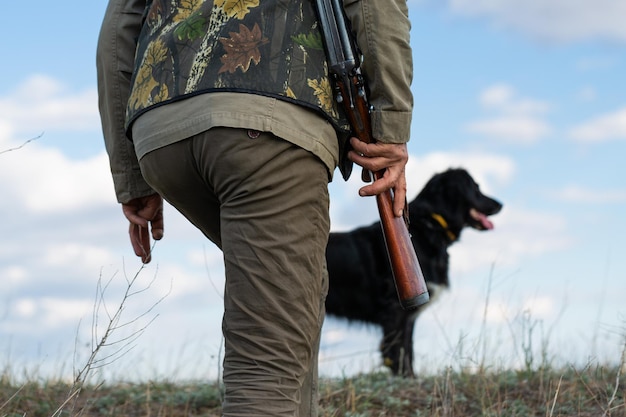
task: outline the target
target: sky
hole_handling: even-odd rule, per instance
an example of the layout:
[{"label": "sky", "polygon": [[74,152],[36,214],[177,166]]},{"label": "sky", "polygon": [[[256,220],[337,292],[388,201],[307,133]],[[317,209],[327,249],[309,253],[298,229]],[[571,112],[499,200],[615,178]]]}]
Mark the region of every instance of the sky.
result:
[{"label": "sky", "polygon": [[[407,172],[409,198],[413,198],[432,175],[451,167],[466,167],[486,193],[504,203],[502,212],[493,217],[494,231],[465,230],[450,251],[450,288],[419,317],[414,335],[417,372],[437,372],[445,368],[522,367],[550,363],[558,366],[619,363],[626,338],[626,243],[624,239],[626,203],[626,42],[626,3],[612,0],[500,0],[409,0],[414,64],[414,109]],[[134,256],[127,236],[127,225],[114,195],[98,117],[94,50],[106,1],[65,0],[62,10],[55,2],[32,0],[26,13],[18,2],[5,3],[0,18],[3,59],[0,82],[0,356],[0,369],[16,376],[70,377],[85,365],[94,343],[102,338],[110,320],[114,325],[94,371],[94,379],[209,379],[218,377],[222,352],[221,328],[223,272],[221,253],[171,207],[166,206],[165,238],[155,245],[154,261],[144,268]],[[378,348],[380,329],[329,317],[324,325],[320,358],[321,375],[340,376],[381,370]],[[345,184],[338,173],[330,186],[332,230],[348,230],[377,221],[375,200],[357,197],[358,174]]]}]

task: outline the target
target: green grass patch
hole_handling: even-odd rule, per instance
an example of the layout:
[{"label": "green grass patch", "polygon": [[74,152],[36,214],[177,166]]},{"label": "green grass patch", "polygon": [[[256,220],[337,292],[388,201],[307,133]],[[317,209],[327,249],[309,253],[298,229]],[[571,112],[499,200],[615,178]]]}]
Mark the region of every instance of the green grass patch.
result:
[{"label": "green grass patch", "polygon": [[[365,374],[347,378],[324,379],[320,380],[320,417],[428,416],[541,417],[551,416],[608,417],[626,417],[626,388],[620,378],[619,367],[589,366],[581,370],[572,368],[515,371],[511,370],[467,372],[445,369],[435,375],[421,375],[414,379],[405,379],[391,376],[385,372]],[[215,382],[171,383],[167,382],[121,383],[86,386],[74,397],[72,384],[52,381],[30,382],[20,385],[11,382],[11,378],[3,377],[0,381],[0,417],[101,416],[131,417],[158,416],[182,417],[221,416],[221,386]]]}]

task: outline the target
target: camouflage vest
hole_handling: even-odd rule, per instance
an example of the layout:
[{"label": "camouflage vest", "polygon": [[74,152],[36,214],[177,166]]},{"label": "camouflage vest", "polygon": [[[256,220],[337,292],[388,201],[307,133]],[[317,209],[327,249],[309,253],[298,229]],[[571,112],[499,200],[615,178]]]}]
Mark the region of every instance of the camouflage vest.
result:
[{"label": "camouflage vest", "polygon": [[152,107],[207,92],[241,92],[259,94],[292,102],[318,111],[342,131],[347,124],[340,119],[328,76],[328,71],[320,32],[315,11],[311,0],[154,0],[147,3],[142,31],[138,40],[131,93],[127,109],[127,128],[140,115]]}]

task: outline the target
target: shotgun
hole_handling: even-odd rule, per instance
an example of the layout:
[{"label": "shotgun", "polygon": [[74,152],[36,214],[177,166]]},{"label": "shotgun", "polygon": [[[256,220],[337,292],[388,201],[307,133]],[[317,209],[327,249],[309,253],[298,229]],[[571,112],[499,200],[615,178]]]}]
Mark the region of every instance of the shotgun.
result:
[{"label": "shotgun", "polygon": [[[343,7],[338,0],[315,0],[330,73],[333,80],[335,99],[344,108],[354,136],[367,143],[376,142],[372,135],[369,103],[366,94],[366,85],[360,69],[360,56],[356,43],[349,32]],[[385,243],[400,304],[405,309],[413,309],[427,302],[429,298],[427,287],[408,231],[408,207],[405,207],[405,219],[393,215],[393,194],[390,189],[376,197]],[[372,173],[374,180],[382,178],[384,170]]]}]

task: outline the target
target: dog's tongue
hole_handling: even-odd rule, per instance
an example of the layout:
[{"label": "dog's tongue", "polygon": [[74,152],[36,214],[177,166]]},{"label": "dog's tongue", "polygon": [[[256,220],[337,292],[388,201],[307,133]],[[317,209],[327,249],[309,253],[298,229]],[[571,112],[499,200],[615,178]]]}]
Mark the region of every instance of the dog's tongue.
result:
[{"label": "dog's tongue", "polygon": [[486,215],[480,212],[475,209],[471,209],[469,214],[473,217],[472,218],[479,222],[485,229],[490,230],[494,228],[494,226],[492,222],[488,219]]}]

